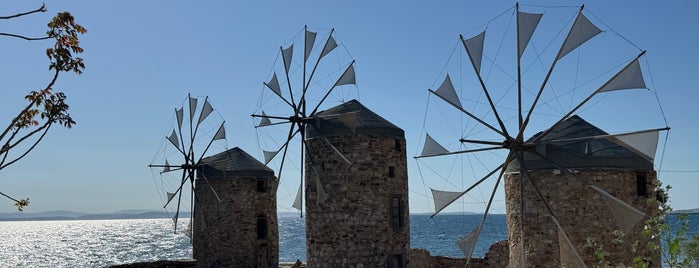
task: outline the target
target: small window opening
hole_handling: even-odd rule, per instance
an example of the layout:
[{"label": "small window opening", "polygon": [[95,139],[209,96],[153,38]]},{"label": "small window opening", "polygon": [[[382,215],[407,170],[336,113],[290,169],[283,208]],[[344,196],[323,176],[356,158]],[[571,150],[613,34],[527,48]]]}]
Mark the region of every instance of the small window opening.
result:
[{"label": "small window opening", "polygon": [[395,139],[395,150],[399,152],[402,150],[402,146],[401,141],[400,139]]},{"label": "small window opening", "polygon": [[260,215],[257,219],[257,238],[260,239],[267,239],[268,228],[267,224],[267,220],[265,216],[264,215]]},{"label": "small window opening", "polygon": [[406,267],[404,266],[403,255],[401,254],[397,254],[399,255],[391,255],[389,256],[389,260],[388,267],[391,268],[402,268]]},{"label": "small window opening", "polygon": [[395,177],[395,167],[391,166],[389,168],[389,177]]},{"label": "small window opening", "polygon": [[267,181],[263,179],[258,179],[257,182],[257,192],[263,192],[261,193],[267,192]]},{"label": "small window opening", "polygon": [[391,198],[390,209],[390,218],[391,226],[396,230],[400,229],[400,228],[404,227],[403,210],[402,201],[400,196],[395,196]]},{"label": "small window opening", "polygon": [[636,176],[637,196],[642,197],[648,197],[648,189],[647,185],[648,183],[646,174],[637,174]]}]

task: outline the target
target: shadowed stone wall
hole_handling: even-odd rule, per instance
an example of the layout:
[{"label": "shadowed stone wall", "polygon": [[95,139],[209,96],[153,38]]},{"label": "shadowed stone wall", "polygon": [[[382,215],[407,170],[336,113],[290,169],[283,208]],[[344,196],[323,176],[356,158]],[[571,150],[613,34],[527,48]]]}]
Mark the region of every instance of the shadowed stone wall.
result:
[{"label": "shadowed stone wall", "polygon": [[[408,199],[408,183],[405,144],[405,138],[388,135],[348,135],[309,138],[306,162],[306,209],[307,259],[308,267],[407,267],[410,235]],[[320,201],[315,174],[328,199]],[[328,142],[335,146],[353,165],[348,165],[333,149]]]},{"label": "shadowed stone wall", "polygon": [[[279,254],[278,250],[279,246],[276,201],[276,180],[271,173],[268,177],[238,175],[224,172],[219,176],[207,176],[208,182],[199,177],[196,181],[196,194],[198,201],[195,208],[194,233],[193,240],[193,256],[198,262],[197,267],[260,267],[278,267]],[[209,186],[213,188],[223,202],[218,202]]]},{"label": "shadowed stone wall", "polygon": [[[657,181],[655,172],[651,170],[605,169],[586,168],[573,170],[576,175],[597,186],[634,207],[646,213],[646,217],[636,224],[625,236],[622,242],[615,242],[617,237],[613,233],[619,226],[615,217],[604,199],[600,194],[571,176],[556,170],[529,171],[529,173],[582,259],[588,267],[593,267],[597,261],[593,249],[585,246],[588,238],[592,239],[608,253],[606,259],[614,265],[619,264],[631,265],[634,256],[645,256],[650,258],[652,267],[660,267],[660,252],[650,252],[644,248],[647,240],[640,234],[644,227],[644,221],[650,215],[657,215],[657,205],[647,203],[648,198],[656,196],[655,188]],[[529,180],[523,179],[523,191],[520,191],[520,182],[522,178],[517,171],[505,174],[508,234],[510,256],[509,267],[561,267],[559,237],[558,230],[547,209]],[[632,253],[632,244],[636,241],[640,241],[640,252]],[[520,192],[524,196],[522,205]],[[521,218],[524,207],[524,219]]]}]

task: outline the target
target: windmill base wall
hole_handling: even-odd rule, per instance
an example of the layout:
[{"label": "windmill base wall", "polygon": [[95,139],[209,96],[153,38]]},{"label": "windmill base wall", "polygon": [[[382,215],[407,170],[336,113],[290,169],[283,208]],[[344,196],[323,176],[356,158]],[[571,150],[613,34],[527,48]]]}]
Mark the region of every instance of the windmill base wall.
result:
[{"label": "windmill base wall", "polygon": [[[307,140],[305,200],[306,204],[306,229],[307,261],[308,267],[406,267],[410,248],[410,234],[408,200],[408,188],[405,139],[393,136],[366,135],[327,136],[327,141],[322,137],[311,138]],[[398,198],[400,205],[400,228],[391,224],[391,203],[393,198]],[[328,198],[320,201],[315,174]],[[349,165],[333,150],[328,141],[338,149],[353,165]]]},{"label": "windmill base wall", "polygon": [[[619,226],[604,197],[575,178],[555,170],[529,171],[530,176],[540,190],[581,259],[589,267],[594,267],[598,261],[595,249],[602,248],[606,253],[606,258],[614,267],[618,264],[631,265],[635,256],[646,257],[652,267],[660,267],[660,252],[647,250],[645,246],[650,239],[640,234],[644,227],[644,222],[648,217],[657,215],[658,205],[646,201],[656,195],[655,188],[657,184],[656,173],[651,170],[597,169],[572,170],[578,177],[583,178],[592,185],[596,185],[646,214],[630,231],[620,238],[615,233]],[[520,191],[520,173],[507,173],[505,177],[508,234],[510,258],[508,267],[561,267],[561,246],[558,229],[549,212],[529,180],[525,178],[523,182],[523,191]],[[646,195],[639,195],[637,181],[642,174],[646,177]],[[633,244],[638,241],[638,252],[633,252]],[[652,242],[659,243],[657,238]],[[569,263],[570,267],[576,267]]]},{"label": "windmill base wall", "polygon": [[[202,179],[196,179],[196,190],[197,202],[195,209],[193,244],[193,256],[197,261],[197,267],[236,267],[247,268],[278,267],[279,261],[279,248],[276,197],[276,181],[273,177],[261,178],[249,176],[224,177],[207,177],[208,181],[223,202],[217,200],[206,181]],[[258,220],[263,215],[265,219],[267,231],[263,239],[258,234]],[[265,193],[258,191],[258,178],[268,182]]]},{"label": "windmill base wall", "polygon": [[429,251],[424,249],[410,249],[410,267],[427,268],[461,268],[465,267],[474,268],[501,268],[507,266],[509,259],[508,244],[506,239],[492,244],[489,249],[484,258],[472,258],[470,262],[463,258],[457,258],[441,256],[431,256]]}]

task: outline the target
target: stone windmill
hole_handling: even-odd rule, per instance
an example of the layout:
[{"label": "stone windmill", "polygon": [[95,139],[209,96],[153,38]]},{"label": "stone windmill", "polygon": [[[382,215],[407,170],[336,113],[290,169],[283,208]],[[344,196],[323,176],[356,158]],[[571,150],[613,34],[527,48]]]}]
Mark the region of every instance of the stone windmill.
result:
[{"label": "stone windmill", "polygon": [[[341,92],[337,92],[337,88],[355,85],[354,61],[338,44],[333,29],[326,34],[324,44],[315,44],[317,33],[305,28],[298,38],[300,42],[280,48],[282,63],[271,75],[271,79],[265,84],[264,94],[268,94],[270,98],[262,98],[260,107],[253,117],[257,118],[256,127],[261,133],[261,146],[273,149],[264,151],[266,165],[278,162],[281,182],[298,178],[298,191],[291,206],[299,210],[306,209],[307,261],[309,267],[405,267],[409,245],[409,230],[406,157],[404,132],[400,129]],[[294,61],[294,48],[304,47],[302,60]],[[301,167],[296,173],[286,172],[285,168],[296,159],[295,167]],[[284,73],[285,87],[280,86],[277,72]],[[332,104],[329,97],[339,100],[337,106],[324,108]],[[282,130],[272,131],[279,126]]]},{"label": "stone windmill", "polygon": [[[591,50],[607,51],[629,45],[628,39],[620,38],[622,45],[595,45],[588,42],[603,31],[583,13],[583,7],[577,7],[564,31],[557,27],[541,27],[539,23],[544,13],[523,13],[516,4],[511,13],[506,12],[483,26],[494,38],[486,39],[486,31],[477,31],[468,38],[460,36],[459,43],[472,68],[461,68],[462,61],[454,60],[457,70],[468,69],[468,73],[456,76],[448,68],[438,89],[429,91],[439,105],[450,109],[466,122],[451,128],[460,135],[455,143],[445,146],[434,138],[442,129],[432,128],[432,135],[426,133],[422,152],[417,157],[419,166],[422,159],[459,156],[466,160],[461,168],[477,173],[475,183],[461,191],[448,191],[431,188],[436,214],[469,194],[492,177],[495,181],[486,199],[482,222],[456,242],[466,257],[471,258],[500,184],[504,177],[506,210],[508,226],[509,267],[584,267],[595,262],[593,254],[585,254],[584,242],[590,237],[618,253],[613,259],[630,264],[630,250],[623,250],[606,242],[616,229],[625,232],[627,240],[640,239],[641,219],[656,212],[645,200],[653,197],[656,179],[653,162],[660,132],[667,131],[668,127],[636,131],[626,131],[610,134],[588,123],[576,114],[589,106],[591,100],[616,94],[632,92],[626,89],[647,89],[639,63],[646,51],[639,50],[637,54],[619,53],[569,59],[585,44]],[[631,118],[638,118],[640,113],[633,108],[649,109],[640,103],[636,107],[611,103],[609,111],[595,110],[607,119],[630,114]],[[516,36],[507,35],[508,31],[492,31],[499,18],[512,13],[512,20],[501,20],[504,26],[514,20]],[[530,46],[532,36],[538,31],[555,36],[542,43]],[[501,44],[510,41],[513,45],[509,47],[496,46],[492,50],[483,45],[489,40]],[[603,66],[604,60],[620,60],[611,67]],[[657,266],[658,254],[646,252]],[[508,56],[516,62],[504,63],[498,60]],[[573,68],[573,72],[558,72],[559,67]],[[535,68],[548,61],[552,62],[548,68]],[[561,85],[571,86],[570,91],[560,90]],[[531,129],[541,127],[543,132],[531,133]],[[588,81],[577,81],[584,75],[591,77]],[[500,158],[499,162],[484,160],[489,157]],[[428,124],[438,120],[426,116]],[[560,101],[561,96],[568,96],[570,101]],[[585,63],[592,64],[589,68],[580,67]],[[567,102],[573,108],[565,108]],[[616,34],[612,29],[605,32]],[[551,15],[560,18],[565,15]]]}]

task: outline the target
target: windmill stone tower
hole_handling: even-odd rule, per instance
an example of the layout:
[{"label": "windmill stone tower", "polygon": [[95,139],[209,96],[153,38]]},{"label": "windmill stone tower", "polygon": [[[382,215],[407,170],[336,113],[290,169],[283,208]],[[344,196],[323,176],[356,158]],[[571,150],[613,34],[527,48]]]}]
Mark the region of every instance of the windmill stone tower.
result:
[{"label": "windmill stone tower", "polygon": [[[505,184],[510,258],[509,267],[582,267],[580,261],[591,267],[597,262],[594,249],[583,247],[590,238],[608,253],[606,260],[631,266],[634,256],[646,256],[650,258],[650,267],[660,266],[660,251],[651,252],[639,245],[639,252],[631,252],[633,243],[638,241],[644,246],[649,239],[641,235],[644,217],[657,215],[657,207],[646,201],[656,195],[654,188],[657,184],[656,174],[653,169],[652,156],[636,149],[620,139],[611,136],[577,116],[573,116],[559,124],[536,144],[536,154],[528,152],[524,154],[524,167],[527,174],[520,174],[520,167],[516,161],[510,165],[505,176]],[[624,243],[615,243],[615,229],[625,232]],[[657,143],[657,136],[655,145],[651,142],[646,148],[652,148],[653,156]],[[541,158],[541,156],[551,159],[557,166]],[[542,201],[537,192],[541,193],[546,200]],[[605,196],[596,187],[610,194]],[[536,183],[537,190],[530,181]]]},{"label": "windmill stone tower", "polygon": [[203,159],[202,165],[197,174],[195,195],[197,197],[193,230],[193,256],[198,262],[198,267],[278,267],[279,253],[279,246],[276,201],[277,180],[274,176],[274,172],[241,149],[237,147]]},{"label": "windmill stone tower", "polygon": [[307,255],[308,267],[407,267],[410,238],[408,200],[408,183],[404,131],[368,109],[356,100],[353,100],[318,113],[313,125],[307,128],[305,172]]}]

